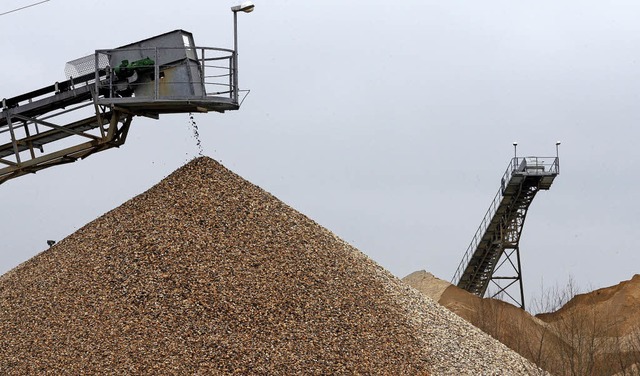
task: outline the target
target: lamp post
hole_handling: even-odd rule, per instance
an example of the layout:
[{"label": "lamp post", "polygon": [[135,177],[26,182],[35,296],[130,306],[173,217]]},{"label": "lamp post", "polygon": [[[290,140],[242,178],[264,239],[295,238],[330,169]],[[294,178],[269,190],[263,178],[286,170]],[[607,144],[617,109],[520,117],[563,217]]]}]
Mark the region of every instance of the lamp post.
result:
[{"label": "lamp post", "polygon": [[558,140],[556,143],[556,165],[557,173],[559,173],[559,147],[561,144],[560,140],[559,142]]},{"label": "lamp post", "polygon": [[514,169],[517,168],[518,164],[517,155],[517,148],[518,142],[513,142],[514,150]]},{"label": "lamp post", "polygon": [[255,6],[251,1],[246,1],[241,4],[230,8],[233,13],[234,19],[234,45],[233,78],[234,86],[233,90],[234,100],[238,103],[238,89],[239,91],[238,82],[238,52],[237,45],[238,47],[237,26],[237,13],[240,12],[250,13],[254,10]]}]

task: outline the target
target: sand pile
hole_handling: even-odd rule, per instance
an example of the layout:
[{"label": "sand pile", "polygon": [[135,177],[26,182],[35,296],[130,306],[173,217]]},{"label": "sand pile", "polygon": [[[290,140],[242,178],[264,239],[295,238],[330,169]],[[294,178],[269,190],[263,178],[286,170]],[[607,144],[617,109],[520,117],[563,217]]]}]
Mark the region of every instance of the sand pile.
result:
[{"label": "sand pile", "polygon": [[623,281],[614,286],[598,289],[591,292],[577,295],[555,312],[540,314],[537,317],[553,325],[565,321],[581,312],[588,311],[592,312],[598,317],[602,327],[602,335],[608,337],[624,337],[632,334],[640,328],[640,275],[636,274],[630,281]]},{"label": "sand pile", "polygon": [[576,296],[558,311],[534,316],[508,303],[494,299],[482,299],[442,280],[424,271],[418,271],[404,278],[404,281],[508,346],[540,367],[556,375],[640,375],[637,371],[640,364],[640,275],[615,286]]},{"label": "sand pile", "polygon": [[209,158],[198,158],[173,173],[153,188],[90,223],[51,248],[0,278],[0,375],[50,374],[61,375],[98,374],[141,374],[212,375],[216,374],[269,375],[316,374],[454,375],[529,374],[536,371],[526,360],[405,284],[327,230]]},{"label": "sand pile", "polygon": [[591,292],[577,295],[555,312],[536,315],[547,323],[564,338],[573,350],[570,354],[561,354],[572,361],[572,368],[599,375],[621,374],[626,375],[640,375],[640,275],[635,275],[631,280],[622,282],[614,286],[595,290]]},{"label": "sand pile", "polygon": [[521,309],[503,301],[495,299],[482,299],[445,281],[439,279],[431,274],[424,271],[417,271],[404,278],[404,281],[474,325],[547,371],[555,373],[558,369],[555,359],[558,349],[566,349],[568,345],[554,333],[547,324]]}]

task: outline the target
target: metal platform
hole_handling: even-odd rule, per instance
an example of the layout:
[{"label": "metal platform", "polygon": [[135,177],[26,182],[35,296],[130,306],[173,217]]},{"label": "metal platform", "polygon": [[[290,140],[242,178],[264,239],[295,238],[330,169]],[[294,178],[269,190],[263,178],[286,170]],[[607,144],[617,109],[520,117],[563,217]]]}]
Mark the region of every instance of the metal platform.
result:
[{"label": "metal platform", "polygon": [[10,179],[46,168],[84,158],[96,152],[119,146],[125,142],[132,119],[136,116],[157,118],[162,114],[204,112],[222,112],[239,109],[240,105],[235,50],[195,46],[192,34],[183,30],[176,30],[111,50],[97,50],[95,54],[75,60],[67,64],[66,72],[76,75],[66,80],[11,98],[3,98],[0,116],[0,185]]},{"label": "metal platform", "polygon": [[[527,212],[532,201],[539,190],[548,190],[559,172],[559,157],[527,157],[523,158],[513,157],[501,180],[501,185],[462,259],[452,279],[453,284],[480,297],[484,296],[491,284],[495,288],[490,297],[506,297],[524,309],[524,294],[522,280],[519,243]],[[517,282],[519,289],[519,298],[511,291]],[[500,273],[510,273],[505,275]]]}]

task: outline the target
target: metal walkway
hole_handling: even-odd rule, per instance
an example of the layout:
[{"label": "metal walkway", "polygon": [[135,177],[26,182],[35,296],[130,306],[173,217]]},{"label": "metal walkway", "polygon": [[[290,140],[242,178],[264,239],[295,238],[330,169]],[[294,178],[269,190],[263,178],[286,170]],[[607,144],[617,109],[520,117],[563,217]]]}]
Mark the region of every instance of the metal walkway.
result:
[{"label": "metal walkway", "polygon": [[95,153],[124,144],[133,118],[137,115],[157,119],[162,114],[237,110],[240,106],[238,95],[236,54],[234,50],[206,47],[195,47],[192,34],[183,30],[177,30],[111,50],[98,50],[92,55],[67,63],[69,79],[15,97],[2,99],[0,117],[0,184],[14,178],[50,167],[83,159]]},{"label": "metal walkway", "polygon": [[[491,297],[505,296],[524,309],[524,298],[519,247],[520,238],[529,206],[539,190],[548,190],[559,172],[559,157],[527,157],[523,158],[513,157],[501,180],[501,185],[490,207],[485,215],[451,281],[459,287],[480,297],[484,296],[491,284],[496,290],[491,292]],[[509,289],[519,282],[519,300]],[[504,272],[510,274],[500,275]]]}]

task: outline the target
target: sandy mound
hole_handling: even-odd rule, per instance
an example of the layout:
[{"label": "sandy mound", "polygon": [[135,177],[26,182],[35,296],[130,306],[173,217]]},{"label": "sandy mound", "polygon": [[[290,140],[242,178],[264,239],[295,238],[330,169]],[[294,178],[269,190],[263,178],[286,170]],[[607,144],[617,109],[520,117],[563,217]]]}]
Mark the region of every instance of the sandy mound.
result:
[{"label": "sandy mound", "polygon": [[235,175],[209,158],[199,158],[184,166],[156,186],[92,222],[59,243],[0,278],[0,375],[44,374],[244,374],[359,374],[426,375],[529,374],[535,370],[526,360],[392,276],[354,248],[266,192]]},{"label": "sandy mound", "polygon": [[640,275],[635,275],[631,280],[622,282],[615,286],[599,289],[588,293],[576,295],[566,304],[555,312],[536,315],[537,317],[546,322],[571,345],[578,357],[573,361],[580,367],[595,374],[611,375],[617,372],[622,374],[639,375],[637,371],[640,365]]},{"label": "sandy mound", "polygon": [[403,278],[403,281],[413,287],[432,299],[438,301],[444,292],[451,284],[437,278],[432,274],[423,270],[421,271],[417,271]]},{"label": "sandy mound", "polygon": [[[435,299],[442,305],[506,345],[539,366],[550,371],[555,369],[553,354],[560,348],[566,347],[563,341],[556,336],[545,323],[519,308],[497,299],[482,299],[445,281],[441,280],[426,272],[416,272],[402,279],[426,295]],[[413,283],[420,280],[420,284]]]},{"label": "sandy mound", "polygon": [[603,288],[587,293],[577,295],[556,312],[541,314],[536,316],[542,320],[551,324],[566,320],[580,312],[590,311],[599,318],[603,336],[624,336],[632,334],[640,328],[640,275],[635,275],[631,280],[622,282],[615,286]]},{"label": "sandy mound", "polygon": [[482,299],[421,270],[402,279],[425,294],[516,351],[539,366],[557,375],[637,375],[640,362],[640,275],[634,276],[632,280],[623,282],[615,286],[594,291],[590,293],[577,295],[558,311],[534,316],[510,304],[494,299]]}]

